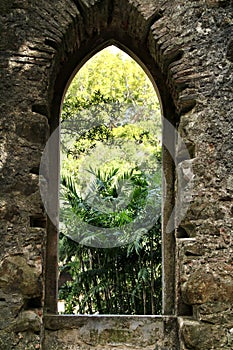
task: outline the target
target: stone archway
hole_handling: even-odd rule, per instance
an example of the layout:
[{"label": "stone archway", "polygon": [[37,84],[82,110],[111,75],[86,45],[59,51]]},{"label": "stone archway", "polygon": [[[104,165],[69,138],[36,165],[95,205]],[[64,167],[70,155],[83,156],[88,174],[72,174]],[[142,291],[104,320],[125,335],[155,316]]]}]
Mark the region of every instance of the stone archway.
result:
[{"label": "stone archway", "polygon": [[[171,74],[168,76],[168,68],[181,60],[183,54],[181,49],[176,44],[175,46],[166,39],[165,54],[161,48],[164,34],[163,24],[163,9],[159,6],[148,11],[148,7],[140,6],[135,6],[135,4],[121,5],[126,7],[123,18],[119,10],[120,4],[96,3],[89,6],[82,4],[78,6],[77,24],[72,23],[61,47],[66,47],[60,54],[63,61],[53,65],[53,74],[57,80],[51,80],[51,89],[55,91],[51,104],[51,123],[52,129],[58,125],[59,111],[63,94],[66,86],[73,75],[95,52],[110,44],[115,44],[130,54],[146,71],[152,79],[161,98],[164,116],[173,123],[178,122],[178,114],[180,110],[187,110],[193,107],[195,103],[192,94],[190,99],[186,98],[184,103],[178,100],[179,96],[177,90],[183,90],[175,85]],[[165,273],[164,284],[164,314],[175,314],[175,242],[174,235],[169,234],[164,240],[164,269]],[[164,165],[166,162],[167,181],[170,193],[167,198],[164,226],[166,226],[174,203],[173,193],[174,179],[171,156],[165,148],[164,153]],[[55,268],[48,269],[47,279],[50,291],[46,295],[53,301],[48,301],[48,309],[55,311],[56,307],[54,303],[55,297],[55,290],[53,281],[56,279],[54,275]],[[52,252],[57,235],[55,230],[51,230],[51,247],[47,250]],[[162,43],[157,44],[158,38],[153,35],[153,30],[157,26],[163,31],[156,33]],[[55,46],[54,42],[46,41],[49,46]],[[83,37],[79,34],[83,32],[87,33]],[[136,27],[140,23],[140,30]],[[47,260],[51,260],[50,254]],[[76,39],[71,41],[70,37]],[[80,27],[77,33],[77,26]]]},{"label": "stone archway", "polygon": [[[51,81],[51,87],[54,92],[51,101],[51,124],[52,130],[57,126],[62,98],[66,87],[73,74],[95,53],[111,43],[117,45],[132,56],[146,71],[151,78],[159,92],[165,118],[174,124],[180,120],[178,116],[181,111],[186,112],[194,107],[195,101],[193,96],[182,100],[179,95],[187,85],[177,86],[170,69],[182,60],[183,54],[182,49],[170,42],[164,32],[163,11],[160,7],[157,12],[144,14],[145,7],[132,4],[122,4],[125,8],[124,16],[119,12],[120,4],[114,4],[106,2],[101,3],[97,2],[91,6],[79,5],[78,9],[84,25],[85,36],[78,36],[77,27],[80,22],[80,18],[74,27],[76,31],[74,35],[71,27],[64,38],[64,50],[60,54],[63,60],[53,66],[53,76],[57,78]],[[168,232],[164,229],[163,238],[164,246],[163,257],[164,281],[163,289],[164,307],[164,314],[169,316],[141,318],[141,322],[151,324],[152,329],[163,326],[164,331],[156,336],[163,339],[163,345],[167,344],[171,348],[177,348],[177,329],[176,322],[177,306],[175,287],[175,239],[174,232]],[[45,343],[46,349],[51,342],[51,330],[55,328],[58,332],[57,342],[63,344],[63,339],[58,335],[63,333],[64,327],[79,329],[80,323],[84,322],[87,329],[91,332],[95,332],[96,327],[103,327],[104,332],[108,328],[109,338],[102,345],[112,344],[112,332],[119,332],[120,322],[127,320],[128,332],[134,322],[138,322],[137,318],[120,318],[114,317],[105,319],[104,317],[95,318],[96,325],[93,324],[93,319],[75,318],[66,319],[62,317],[47,315],[45,321],[46,331]],[[52,224],[48,231],[47,254],[46,284],[45,305],[47,312],[52,313],[56,312],[56,289],[54,285],[56,278],[56,245],[57,233]],[[174,189],[175,175],[172,163],[172,155],[164,147],[164,171],[169,190],[165,201],[164,226],[166,228],[174,203]],[[130,331],[130,336],[123,339],[122,342],[131,342],[130,338],[135,336],[137,340],[134,347],[138,341],[137,331],[132,335]],[[189,314],[188,307],[181,306],[183,302],[179,302],[179,307],[183,314]],[[153,343],[153,336],[150,340],[143,339],[149,350]],[[164,135],[169,138],[176,138],[169,131],[164,130]],[[175,140],[169,140],[171,148],[175,149]],[[161,42],[154,34],[153,29],[157,28],[156,32]],[[94,337],[93,344],[97,345],[98,340]],[[139,31],[137,26],[139,22],[141,26]],[[55,43],[47,42],[51,47]],[[170,335],[166,330],[168,326]],[[163,44],[164,34],[166,39]],[[57,167],[56,161],[53,168]],[[76,40],[70,40],[70,36]]]},{"label": "stone archway", "polygon": [[[232,227],[232,176],[229,172],[232,168],[232,92],[231,88],[232,68],[231,45],[232,3],[224,0],[203,0],[192,2],[175,1],[105,0],[58,0],[55,6],[53,1],[12,1],[1,1],[1,107],[1,186],[2,246],[0,259],[1,315],[0,345],[2,349],[29,349],[33,346],[38,348],[43,341],[46,349],[73,349],[78,347],[85,349],[112,348],[127,349],[127,347],[156,349],[232,349],[232,241],[230,231]],[[176,151],[180,171],[185,183],[192,165],[195,175],[194,191],[188,212],[175,230],[176,254],[177,264],[172,273],[174,280],[165,287],[167,314],[174,313],[175,317],[165,317],[145,319],[107,319],[71,318],[68,326],[65,320],[55,316],[45,316],[41,323],[41,313],[43,298],[44,270],[55,287],[56,281],[53,273],[56,260],[56,254],[50,256],[45,269],[44,258],[44,248],[47,242],[50,252],[56,252],[56,242],[52,239],[46,242],[46,217],[40,197],[38,182],[40,157],[50,132],[57,126],[62,95],[74,69],[112,40],[119,44],[144,66],[154,79],[160,93],[165,115],[173,122],[188,147],[191,157],[190,161],[183,158],[183,151],[178,143]],[[175,218],[178,222],[182,212],[178,209]],[[51,304],[46,290],[46,307]],[[149,339],[142,337],[151,330]],[[187,201],[187,198],[176,198],[175,184],[175,199]],[[133,329],[141,330],[135,337]],[[172,190],[175,181],[171,178]],[[191,318],[190,306],[194,312]],[[137,344],[139,338],[145,340]],[[172,265],[167,268],[172,272]]]}]

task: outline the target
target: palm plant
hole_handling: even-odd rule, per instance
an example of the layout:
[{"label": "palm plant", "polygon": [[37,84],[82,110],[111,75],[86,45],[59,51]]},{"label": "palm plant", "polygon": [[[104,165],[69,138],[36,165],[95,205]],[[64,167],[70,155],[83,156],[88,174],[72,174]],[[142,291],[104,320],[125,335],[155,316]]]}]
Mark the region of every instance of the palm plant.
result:
[{"label": "palm plant", "polygon": [[70,203],[69,207],[61,206],[61,216],[65,223],[60,234],[60,269],[68,271],[72,279],[61,286],[59,293],[59,297],[66,300],[66,313],[132,314],[151,314],[160,313],[161,309],[161,228],[160,217],[145,234],[136,235],[134,240],[127,244],[112,248],[98,248],[81,244],[79,242],[85,242],[85,236],[82,240],[80,235],[77,243],[77,236],[73,236],[69,229],[75,224],[72,220],[74,215],[84,222],[99,228],[106,228],[123,227],[133,221],[143,210],[145,203],[150,191],[146,175],[137,168],[121,173],[118,168],[105,171],[90,169],[89,171],[93,176],[92,181],[85,196],[81,196],[72,177],[62,176],[62,198]]}]

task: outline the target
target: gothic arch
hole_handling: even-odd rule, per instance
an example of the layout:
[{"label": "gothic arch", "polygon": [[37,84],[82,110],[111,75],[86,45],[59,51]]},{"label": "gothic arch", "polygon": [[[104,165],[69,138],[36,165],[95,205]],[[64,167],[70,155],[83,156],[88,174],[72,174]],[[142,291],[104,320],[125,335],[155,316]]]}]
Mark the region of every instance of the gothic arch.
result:
[{"label": "gothic arch", "polygon": [[[195,87],[193,76],[195,64],[190,53],[191,49],[188,41],[185,46],[178,40],[180,32],[170,24],[166,12],[166,5],[161,1],[149,6],[135,1],[114,1],[104,0],[102,1],[77,1],[76,6],[68,6],[61,19],[60,30],[61,34],[52,38],[45,38],[44,43],[55,51],[50,72],[49,84],[52,91],[56,80],[56,85],[62,84],[63,92],[68,78],[87,60],[95,53],[111,43],[115,43],[130,54],[146,68],[148,73],[152,71],[162,99],[166,99],[169,94],[178,114],[189,110],[195,105]],[[58,23],[53,22],[48,25],[54,27],[54,34],[57,30]],[[185,72],[183,79],[178,79],[181,72]],[[61,78],[61,71],[66,77]]]},{"label": "gothic arch", "polygon": [[[39,343],[47,350],[79,347],[111,349],[119,338],[119,349],[136,348],[155,349],[232,349],[232,236],[232,118],[232,1],[220,0],[203,0],[193,1],[171,0],[49,0],[10,0],[0,2],[1,38],[0,65],[1,83],[0,87],[1,125],[0,162],[1,200],[0,303],[0,347],[23,349],[37,348]],[[45,261],[44,249],[47,242],[51,254],[46,269],[47,279],[56,264],[56,246],[46,241],[46,216],[40,196],[38,183],[41,155],[49,135],[57,125],[62,95],[74,70],[97,51],[112,42],[127,50],[146,70],[158,87],[165,115],[176,127],[188,147],[191,159],[186,160],[181,146],[177,143],[176,154],[179,164],[178,168],[185,182],[190,173],[190,167],[193,166],[195,175],[194,194],[191,200],[190,209],[176,230],[176,269],[174,273],[175,283],[167,284],[168,294],[175,289],[174,298],[167,300],[165,314],[174,313],[174,316],[112,319],[108,318],[67,318],[45,314],[42,321],[41,312],[44,299]],[[49,297],[46,291],[46,308],[52,313],[54,296]],[[177,185],[171,173],[168,177],[177,197]],[[181,213],[178,207],[174,219],[178,220]],[[189,308],[193,308],[193,314],[190,318]]]},{"label": "gothic arch", "polygon": [[[162,45],[157,43],[156,38],[150,28],[156,26],[163,27],[163,20],[162,9],[155,13],[153,8],[153,16],[145,15],[141,7],[131,3],[124,3],[125,9],[124,16],[120,16],[117,5],[107,1],[102,1],[90,6],[78,6],[78,13],[74,21],[67,26],[68,30],[63,35],[64,40],[53,60],[52,71],[50,83],[51,98],[50,109],[50,119],[51,131],[58,126],[61,102],[67,85],[77,70],[94,54],[110,44],[114,44],[132,56],[144,69],[151,79],[160,97],[164,117],[174,124],[178,122],[178,109],[183,108],[187,109],[187,103],[184,107],[177,99],[176,87],[172,79],[169,80],[169,67],[173,64],[179,62],[182,56],[182,51],[171,44],[170,48],[167,39],[165,51],[161,50]],[[169,315],[175,314],[176,310],[175,301],[175,239],[174,234],[165,230],[174,205],[174,186],[175,178],[173,161],[174,155],[169,153],[164,146],[164,172],[168,189],[164,207],[163,220],[163,270],[164,274],[163,283],[163,313]],[[54,283],[57,279],[56,272],[56,246],[57,232],[53,227],[48,229],[46,281],[45,304],[48,312],[56,312],[56,289]],[[47,41],[48,45],[55,47],[55,43]],[[169,138],[176,136],[169,133]],[[189,107],[193,107],[193,99]],[[168,140],[170,144],[175,141]],[[140,24],[140,30],[136,27]],[[168,132],[164,130],[164,136]],[[171,146],[174,151],[175,145]],[[55,183],[59,180],[54,178]],[[85,36],[80,34],[85,32]]]}]

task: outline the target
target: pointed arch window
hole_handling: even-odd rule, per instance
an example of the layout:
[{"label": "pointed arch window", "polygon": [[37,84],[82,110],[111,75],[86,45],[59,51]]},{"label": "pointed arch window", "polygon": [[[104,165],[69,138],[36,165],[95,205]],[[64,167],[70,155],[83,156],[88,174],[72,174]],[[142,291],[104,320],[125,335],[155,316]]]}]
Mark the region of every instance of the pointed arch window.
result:
[{"label": "pointed arch window", "polygon": [[[110,40],[105,42],[104,46],[96,48],[91,55],[84,52],[77,66],[77,57],[71,61],[71,65],[64,68],[58,77],[54,97],[51,122],[51,142],[47,147],[47,153],[45,159],[49,165],[45,170],[49,183],[44,192],[48,194],[45,207],[48,213],[45,278],[45,308],[48,313],[57,313],[58,289],[58,263],[60,267],[60,298],[64,289],[64,279],[71,290],[75,277],[75,272],[70,273],[66,267],[67,263],[75,269],[75,261],[71,257],[69,263],[64,256],[64,246],[60,251],[60,263],[58,261],[58,254],[59,236],[61,246],[67,239],[80,246],[85,244],[86,253],[89,257],[89,267],[92,263],[91,249],[106,249],[134,245],[135,238],[139,237],[138,242],[143,236],[143,232],[150,230],[156,222],[158,212],[161,213],[161,201],[149,196],[156,192],[150,185],[149,177],[157,176],[159,154],[158,129],[161,131],[159,124],[163,115],[172,122],[174,115],[174,108],[168,93],[163,83],[163,77],[149,56],[145,55],[141,56],[139,50],[136,56],[126,47],[115,41]],[[155,100],[156,112],[147,101],[143,100],[136,110],[132,96],[129,94],[130,103],[123,103],[118,96],[106,96],[96,88],[89,97],[89,103],[81,98],[78,102],[79,112],[69,119],[69,106],[67,102],[67,94],[61,112],[60,108],[64,91],[69,94],[65,86],[69,86],[75,74],[95,53],[112,44],[116,45],[126,52],[143,68],[153,85],[152,89],[155,96],[155,90],[159,99]],[[153,298],[149,297],[148,291],[141,290],[142,300],[141,314],[148,314],[157,313],[155,308],[164,314],[174,315],[175,309],[175,246],[174,232],[165,230],[173,218],[172,213],[175,198],[173,194],[174,182],[173,155],[175,136],[168,123],[162,123],[162,155],[161,168],[166,185],[166,194],[162,194],[162,274],[162,311],[158,301],[157,306],[153,306]],[[134,143],[134,147],[126,147],[124,151],[132,151],[127,156],[131,161],[131,168],[124,164],[124,157],[118,156],[117,162],[121,161],[124,165],[122,169],[114,162],[104,166],[94,163],[109,152],[103,150],[103,143],[96,146],[96,135],[106,138],[108,144],[114,143],[112,149],[121,148],[122,134],[130,135],[131,141],[127,140],[128,146]],[[135,217],[127,218],[125,211],[130,204],[132,196],[132,177],[146,183],[145,192],[148,196],[140,197],[139,202],[145,200],[144,212],[139,208],[134,208]],[[89,215],[91,211],[101,212],[106,221],[113,220],[113,205],[120,207],[115,216],[125,214],[124,226],[128,220],[133,222],[128,224],[129,230],[123,233],[123,229],[117,230],[118,225],[112,227],[108,222],[104,228],[101,222],[94,226]],[[118,186],[118,191],[112,187],[110,191],[117,192],[111,198],[107,195],[91,189],[90,184],[97,187],[104,177],[113,179],[112,185],[119,183],[132,171],[128,190],[127,183]],[[144,156],[151,141],[152,155],[157,152],[154,168],[149,172],[135,160],[136,153],[141,154],[141,163],[150,163],[150,157]],[[71,163],[76,169],[76,160],[79,164],[78,169],[83,171],[82,176],[83,183],[75,184],[71,174],[64,174],[66,168],[72,171]],[[77,224],[80,217],[73,212],[72,205],[72,199],[78,206],[87,205],[86,215],[87,221],[83,220]],[[62,159],[66,167],[61,169],[61,177],[59,172],[53,169],[60,169],[60,139],[64,150],[62,158],[72,152],[74,157],[69,165],[67,159]],[[150,269],[141,263],[141,271],[137,271],[137,279],[144,283]],[[105,310],[92,308],[87,300],[81,312],[96,312],[105,313]],[[97,289],[101,290],[101,281],[97,276],[91,287],[94,296]],[[66,198],[59,198],[61,178],[64,191],[72,189],[73,193],[68,194]],[[146,120],[153,124],[152,133],[144,128]],[[126,188],[129,194],[128,198],[122,197],[120,193],[122,188]],[[68,212],[72,214],[75,224],[69,225]],[[78,152],[83,152],[88,154],[87,158],[77,157]],[[68,311],[74,312],[76,307],[74,302]],[[131,309],[123,312],[137,314],[136,310]],[[131,295],[136,288],[131,280]],[[136,86],[132,94],[140,95]],[[81,290],[77,303],[84,297]],[[98,158],[93,152],[92,157],[90,150],[98,151]],[[85,204],[83,194],[89,197]],[[104,297],[103,291],[99,295],[99,300]],[[70,194],[71,201],[68,206],[67,199]],[[75,200],[71,198],[74,194],[78,196]],[[60,213],[60,235],[58,231],[59,224]],[[96,234],[93,239],[93,226]],[[60,125],[60,116],[62,112],[62,122]],[[133,122],[139,118],[139,124]],[[116,313],[122,313],[119,307]],[[103,234],[103,227],[108,234]],[[84,273],[87,268],[82,266]],[[153,200],[146,201],[146,197]],[[75,288],[79,288],[78,281]],[[153,287],[149,290],[154,293]],[[106,300],[112,298],[105,296]],[[77,135],[72,140],[72,135]],[[80,189],[85,189],[81,194]],[[146,221],[150,226],[145,226]],[[103,104],[107,109],[103,110]],[[80,85],[79,90],[84,88]],[[78,233],[77,227],[81,228]],[[137,254],[136,245],[134,249]],[[72,143],[75,139],[76,144]]]},{"label": "pointed arch window", "polygon": [[58,311],[73,314],[93,313],[106,314],[160,314],[162,301],[161,213],[162,175],[161,116],[160,104],[153,85],[141,67],[128,55],[114,46],[109,46],[94,56],[82,67],[72,81],[66,93],[61,114],[60,135],[60,154],[61,158],[59,226],[59,296]]}]

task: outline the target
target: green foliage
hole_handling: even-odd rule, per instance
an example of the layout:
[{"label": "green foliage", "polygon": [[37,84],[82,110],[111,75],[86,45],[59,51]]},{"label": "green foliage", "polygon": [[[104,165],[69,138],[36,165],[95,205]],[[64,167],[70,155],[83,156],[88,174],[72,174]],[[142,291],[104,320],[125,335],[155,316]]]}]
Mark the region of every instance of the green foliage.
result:
[{"label": "green foliage", "polygon": [[[89,191],[84,197],[78,194],[78,192],[74,182],[71,177],[67,177],[63,176],[61,181],[62,187],[63,198],[67,199],[71,205],[72,211],[84,221],[92,225],[99,227],[120,227],[127,223],[132,221],[143,207],[148,194],[147,186],[148,186],[145,175],[137,171],[137,169],[133,169],[129,172],[125,172],[121,175],[117,176],[119,169],[111,169],[107,172],[103,172],[99,169],[96,171],[92,169],[88,172],[95,176],[90,184]],[[63,216],[63,208],[61,205],[61,216]],[[131,200],[126,205],[128,197]]]},{"label": "green foliage", "polygon": [[119,314],[150,314],[161,313],[161,262],[160,241],[156,242],[160,232],[158,231],[155,236],[153,230],[149,232],[146,239],[142,237],[143,243],[139,241],[137,244],[137,252],[133,248],[129,253],[127,247],[118,247],[107,250],[99,248],[89,248],[80,245],[72,241],[67,237],[61,234],[60,238],[61,252],[65,250],[66,267],[69,271],[73,279],[61,287],[59,294],[60,299],[66,299],[66,313],[82,313]]},{"label": "green foliage", "polygon": [[[130,314],[148,314],[159,313],[161,309],[161,235],[160,220],[144,235],[138,237],[129,245],[110,249],[88,248],[76,243],[61,233],[60,246],[60,253],[61,269],[67,268],[73,280],[68,282],[60,289],[60,298],[66,299],[66,313],[97,313]],[[118,169],[112,169],[107,173],[103,173],[99,170],[94,173],[96,179],[93,185],[98,194],[98,197],[107,201],[107,206],[118,199],[119,185],[122,179],[132,181],[134,185],[134,190],[128,205],[121,210],[108,213],[102,212],[100,202],[96,207],[88,203],[88,199],[79,197],[72,179],[63,177],[62,181],[66,196],[70,202],[75,213],[90,224],[101,227],[120,227],[132,221],[134,217],[143,206],[143,202],[148,194],[146,177],[134,169],[130,173],[126,173],[122,176],[117,176]]]},{"label": "green foliage", "polygon": [[[114,53],[107,49],[98,53],[81,68],[73,80],[66,95],[65,104],[63,107],[62,117],[66,114],[67,108],[74,108],[75,112],[80,108],[80,101],[81,103],[81,107],[89,108],[91,104],[100,103],[104,99],[104,103],[107,103],[115,101],[133,106],[144,106],[146,100],[147,108],[151,110],[159,109],[159,103],[151,83],[149,79],[139,65],[133,60],[128,57],[121,51],[117,54]],[[78,97],[79,102],[73,106],[70,102],[74,97]],[[98,92],[97,96],[94,92]],[[96,98],[93,100],[93,95]],[[98,97],[100,98],[98,102]]]},{"label": "green foliage", "polygon": [[[155,198],[160,201],[161,193],[161,146],[159,141],[161,126],[159,104],[152,85],[148,78],[136,62],[128,58],[122,53],[115,54],[107,50],[103,50],[86,63],[75,77],[66,94],[63,105],[61,117],[61,195],[60,216],[62,223],[59,244],[59,267],[61,272],[68,272],[71,277],[59,290],[59,298],[66,301],[66,313],[156,314],[161,312],[161,223],[160,218],[148,229],[142,229],[135,233],[135,240],[126,245],[124,236],[121,246],[113,248],[100,248],[86,247],[95,238],[81,230],[82,222],[97,228],[124,228],[136,219],[147,220],[145,214],[146,208],[155,206]],[[104,231],[99,236],[100,241],[106,239]],[[73,231],[81,231],[74,240]]]}]

